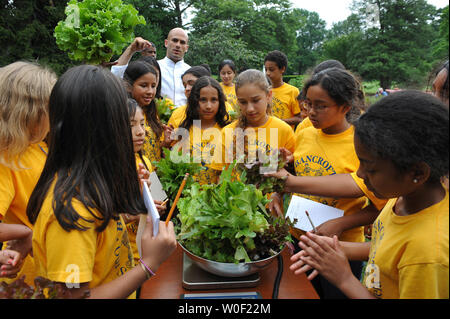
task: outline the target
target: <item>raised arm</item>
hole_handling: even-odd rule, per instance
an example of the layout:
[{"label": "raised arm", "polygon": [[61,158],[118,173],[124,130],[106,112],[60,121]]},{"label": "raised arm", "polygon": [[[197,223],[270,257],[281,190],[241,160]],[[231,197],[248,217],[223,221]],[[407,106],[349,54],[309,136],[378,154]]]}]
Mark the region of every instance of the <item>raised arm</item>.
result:
[{"label": "raised arm", "polygon": [[131,59],[134,54],[134,53],[139,52],[146,48],[150,48],[151,46],[150,42],[140,37],[136,37],[134,40],[127,48],[122,54],[117,61],[117,66],[123,65],[127,65]]}]

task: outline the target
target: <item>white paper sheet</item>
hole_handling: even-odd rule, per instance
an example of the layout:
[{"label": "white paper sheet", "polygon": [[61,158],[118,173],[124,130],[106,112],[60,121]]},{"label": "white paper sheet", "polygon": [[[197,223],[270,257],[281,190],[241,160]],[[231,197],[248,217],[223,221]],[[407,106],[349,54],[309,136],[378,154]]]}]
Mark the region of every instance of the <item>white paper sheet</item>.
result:
[{"label": "white paper sheet", "polygon": [[[153,198],[149,189],[147,183],[143,183],[143,199],[149,215],[151,216],[153,225],[153,236],[157,236],[159,230],[159,226],[160,218],[159,213],[154,203]],[[139,224],[136,237],[136,242],[139,254],[142,258],[141,247],[141,242],[142,234],[145,228],[146,224],[147,215],[141,214]]]},{"label": "white paper sheet", "polygon": [[167,195],[163,189],[162,185],[155,171],[150,174],[150,181],[151,183],[150,188],[150,192],[152,196],[155,200],[163,201],[167,199]]},{"label": "white paper sheet", "polygon": [[308,211],[310,217],[313,223],[316,228],[320,225],[329,220],[337,218],[342,217],[344,213],[344,211],[336,208],[313,201],[299,196],[293,195],[286,214],[286,217],[289,217],[291,221],[298,219],[294,227],[304,231],[309,231],[313,230],[313,228],[304,211]]}]

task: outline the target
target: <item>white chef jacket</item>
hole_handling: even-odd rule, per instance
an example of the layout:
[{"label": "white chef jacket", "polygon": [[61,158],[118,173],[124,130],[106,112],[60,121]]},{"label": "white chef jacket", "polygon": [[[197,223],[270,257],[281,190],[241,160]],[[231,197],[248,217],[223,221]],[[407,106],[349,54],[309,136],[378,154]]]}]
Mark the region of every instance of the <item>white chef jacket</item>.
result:
[{"label": "white chef jacket", "polygon": [[165,58],[158,61],[161,71],[162,82],[161,83],[161,96],[167,97],[173,101],[176,107],[179,107],[187,104],[187,100],[184,92],[184,88],[181,77],[191,66],[187,64],[182,60],[176,63],[171,60],[166,56]]}]

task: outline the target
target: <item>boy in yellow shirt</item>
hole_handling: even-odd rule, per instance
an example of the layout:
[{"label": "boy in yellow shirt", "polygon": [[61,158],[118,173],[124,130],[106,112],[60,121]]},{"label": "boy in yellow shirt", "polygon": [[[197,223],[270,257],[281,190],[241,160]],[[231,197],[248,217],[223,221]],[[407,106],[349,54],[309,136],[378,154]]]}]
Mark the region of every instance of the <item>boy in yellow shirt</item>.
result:
[{"label": "boy in yellow shirt", "polygon": [[266,74],[270,79],[272,83],[272,115],[281,119],[287,123],[293,128],[299,123],[301,122],[300,109],[297,101],[297,97],[299,94],[299,89],[283,81],[283,75],[286,71],[288,62],[286,55],[279,51],[275,50],[267,54],[265,58],[264,63]]}]

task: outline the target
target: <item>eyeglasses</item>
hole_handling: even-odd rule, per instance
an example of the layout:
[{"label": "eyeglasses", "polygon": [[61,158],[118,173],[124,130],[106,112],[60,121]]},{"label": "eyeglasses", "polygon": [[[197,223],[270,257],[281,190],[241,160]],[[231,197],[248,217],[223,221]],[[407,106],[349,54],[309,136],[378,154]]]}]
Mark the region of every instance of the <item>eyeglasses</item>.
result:
[{"label": "eyeglasses", "polygon": [[313,105],[310,103],[306,102],[305,101],[304,106],[307,112],[309,112],[312,110],[314,110],[316,112],[322,112],[326,110],[328,108],[335,105],[337,106],[337,104],[329,105],[320,104],[318,105]]}]

